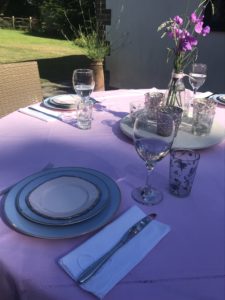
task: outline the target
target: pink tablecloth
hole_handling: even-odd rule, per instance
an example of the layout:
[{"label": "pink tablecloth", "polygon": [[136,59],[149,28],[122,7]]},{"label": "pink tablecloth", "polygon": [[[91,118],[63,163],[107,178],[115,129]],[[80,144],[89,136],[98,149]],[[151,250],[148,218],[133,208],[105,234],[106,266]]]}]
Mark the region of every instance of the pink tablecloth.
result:
[{"label": "pink tablecloth", "polygon": [[[130,272],[104,299],[108,300],[117,299],[191,300],[209,299],[216,300],[224,300],[224,264],[225,247],[224,230],[225,226],[224,222],[225,150],[225,141],[210,148],[201,150],[201,160],[191,195],[186,198],[180,199],[168,194],[168,178],[169,156],[157,164],[153,181],[164,193],[164,201],[153,208],[139,205],[145,212],[153,211],[158,214],[158,220],[171,225],[171,231],[167,238],[161,241],[159,245],[152,250],[141,263]],[[144,90],[122,90],[97,93],[92,96],[103,102],[95,105],[93,126],[91,130],[84,131],[59,121],[51,122],[45,122],[17,112],[11,114],[0,120],[0,189],[5,187],[43,168],[48,162],[52,162],[56,167],[63,166],[80,166],[92,168],[104,172],[116,181],[121,191],[122,199],[120,207],[113,219],[135,204],[131,197],[131,190],[136,186],[144,182],[145,174],[145,168],[143,163],[136,153],[131,141],[120,132],[119,121],[129,110],[129,102],[138,98],[143,99]],[[94,233],[87,234],[81,237],[63,240],[48,240],[29,237],[15,231],[5,224],[1,206],[0,233],[0,300],[41,300],[94,299],[94,297],[81,289],[57,264],[57,259],[91,237]],[[218,107],[217,118],[223,124],[225,115],[225,107]]]}]

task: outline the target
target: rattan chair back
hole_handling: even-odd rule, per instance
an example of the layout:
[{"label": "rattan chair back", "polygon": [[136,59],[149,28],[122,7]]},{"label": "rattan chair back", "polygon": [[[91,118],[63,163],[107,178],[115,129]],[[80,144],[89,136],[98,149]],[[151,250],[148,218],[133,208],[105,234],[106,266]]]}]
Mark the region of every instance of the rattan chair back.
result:
[{"label": "rattan chair back", "polygon": [[42,101],[43,97],[40,80],[38,66],[36,61],[29,62],[25,62],[4,64],[0,64],[0,117],[4,116],[22,107],[24,107],[34,103]]}]

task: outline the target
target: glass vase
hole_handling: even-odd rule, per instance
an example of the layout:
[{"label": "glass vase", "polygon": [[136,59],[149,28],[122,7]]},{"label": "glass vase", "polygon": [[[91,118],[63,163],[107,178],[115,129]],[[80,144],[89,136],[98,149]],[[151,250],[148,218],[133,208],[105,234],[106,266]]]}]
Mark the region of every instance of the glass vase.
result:
[{"label": "glass vase", "polygon": [[185,75],[183,72],[178,73],[172,72],[171,79],[168,86],[168,90],[166,96],[166,101],[165,105],[168,106],[177,106],[182,108],[183,110],[183,116],[187,116],[188,114],[189,106],[189,102],[186,96],[185,87],[183,79]]}]

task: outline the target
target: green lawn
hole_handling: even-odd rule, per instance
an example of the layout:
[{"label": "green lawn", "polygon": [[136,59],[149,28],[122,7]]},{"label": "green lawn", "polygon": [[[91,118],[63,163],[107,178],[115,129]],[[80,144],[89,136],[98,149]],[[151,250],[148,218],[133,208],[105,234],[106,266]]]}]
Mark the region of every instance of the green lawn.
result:
[{"label": "green lawn", "polygon": [[55,39],[33,36],[21,31],[0,28],[0,63],[7,63],[33,60],[37,61],[44,95],[44,97],[53,94],[65,93],[72,91],[71,77],[74,69],[79,68],[85,68],[89,67],[90,62],[86,56],[83,49],[76,46],[71,42],[64,40]]},{"label": "green lawn", "polygon": [[0,29],[0,63],[5,63],[32,60],[44,59],[61,57],[75,55],[80,55],[84,54],[82,49],[74,45],[70,41],[38,37],[29,35],[22,31],[11,30],[5,29]]}]

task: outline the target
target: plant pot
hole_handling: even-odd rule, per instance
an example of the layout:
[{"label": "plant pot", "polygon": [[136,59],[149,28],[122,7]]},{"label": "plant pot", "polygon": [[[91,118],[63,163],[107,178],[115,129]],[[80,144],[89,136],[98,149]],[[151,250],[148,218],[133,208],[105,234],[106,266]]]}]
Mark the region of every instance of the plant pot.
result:
[{"label": "plant pot", "polygon": [[92,69],[94,74],[95,86],[94,91],[104,91],[105,89],[105,81],[104,74],[103,61],[101,60],[93,60],[90,65],[90,69]]}]

